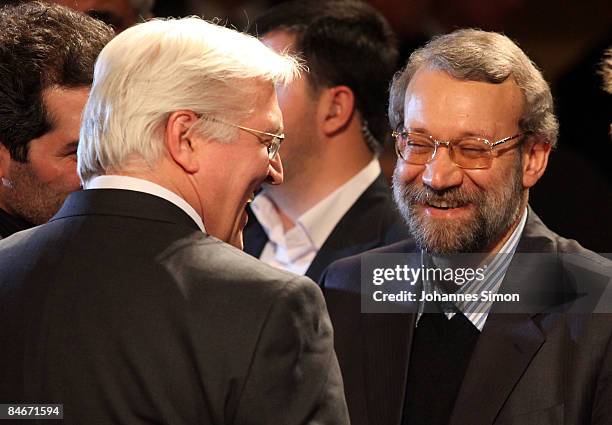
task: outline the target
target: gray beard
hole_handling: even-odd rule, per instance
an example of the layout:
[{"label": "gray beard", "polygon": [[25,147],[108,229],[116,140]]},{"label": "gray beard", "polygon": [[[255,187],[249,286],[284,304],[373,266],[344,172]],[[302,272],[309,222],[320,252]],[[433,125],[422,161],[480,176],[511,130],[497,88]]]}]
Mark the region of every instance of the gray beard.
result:
[{"label": "gray beard", "polygon": [[[523,166],[519,163],[497,191],[493,192],[474,191],[470,192],[458,187],[437,191],[425,186],[414,183],[404,185],[396,173],[393,177],[393,189],[395,201],[417,244],[422,249],[433,254],[453,254],[465,252],[484,252],[498,242],[517,220],[524,190],[520,171]],[[470,204],[474,207],[475,215],[470,221],[438,222],[422,213],[421,207],[424,202],[434,200]]]}]

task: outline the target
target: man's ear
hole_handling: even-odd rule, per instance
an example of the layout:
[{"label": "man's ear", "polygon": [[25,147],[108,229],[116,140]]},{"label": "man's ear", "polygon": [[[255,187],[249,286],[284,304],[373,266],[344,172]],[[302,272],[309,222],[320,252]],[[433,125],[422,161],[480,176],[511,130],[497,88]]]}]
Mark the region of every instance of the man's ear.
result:
[{"label": "man's ear", "polygon": [[331,136],[346,128],[350,122],[355,110],[355,99],[354,94],[350,88],[346,86],[336,86],[323,90],[320,99],[320,110],[323,123],[322,129],[326,135]]},{"label": "man's ear", "polygon": [[166,124],[164,142],[169,155],[177,165],[184,169],[188,173],[193,174],[199,170],[199,165],[192,142],[193,132],[189,131],[194,124],[198,121],[198,117],[191,111],[182,110],[171,113]]},{"label": "man's ear", "polygon": [[535,185],[544,173],[547,166],[549,155],[551,151],[551,145],[541,137],[536,135],[530,137],[525,143],[521,152],[523,156],[523,186],[528,189]]},{"label": "man's ear", "polygon": [[11,159],[11,156],[9,151],[0,140],[0,178],[4,178],[8,177],[9,168]]}]

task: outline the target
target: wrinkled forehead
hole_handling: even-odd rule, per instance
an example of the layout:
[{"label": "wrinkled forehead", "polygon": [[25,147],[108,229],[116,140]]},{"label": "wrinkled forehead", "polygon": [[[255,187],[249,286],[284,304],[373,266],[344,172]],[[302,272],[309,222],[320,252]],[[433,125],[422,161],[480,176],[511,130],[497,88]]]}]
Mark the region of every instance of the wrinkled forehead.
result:
[{"label": "wrinkled forehead", "polygon": [[502,83],[496,84],[480,81],[460,80],[441,70],[419,69],[405,88],[403,125],[409,127],[439,127],[446,132],[456,129],[474,133],[484,133],[483,136],[492,136],[499,132],[509,131],[517,127],[523,110],[523,95],[513,79],[508,79]]}]

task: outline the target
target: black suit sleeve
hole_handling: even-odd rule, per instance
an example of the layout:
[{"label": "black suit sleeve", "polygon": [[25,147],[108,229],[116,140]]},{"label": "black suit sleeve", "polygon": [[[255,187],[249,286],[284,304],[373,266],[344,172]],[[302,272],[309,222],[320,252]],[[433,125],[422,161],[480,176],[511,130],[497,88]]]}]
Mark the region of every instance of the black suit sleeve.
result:
[{"label": "black suit sleeve", "polygon": [[596,392],[592,415],[592,424],[597,425],[612,424],[612,335],[607,344],[602,363],[598,379]]},{"label": "black suit sleeve", "polygon": [[261,332],[233,423],[242,425],[249,424],[277,424],[281,425],[306,424],[349,424],[348,414],[344,396],[342,380],[336,356],[333,347],[333,331],[322,294],[319,288],[307,278],[299,277],[285,286],[271,307]]}]

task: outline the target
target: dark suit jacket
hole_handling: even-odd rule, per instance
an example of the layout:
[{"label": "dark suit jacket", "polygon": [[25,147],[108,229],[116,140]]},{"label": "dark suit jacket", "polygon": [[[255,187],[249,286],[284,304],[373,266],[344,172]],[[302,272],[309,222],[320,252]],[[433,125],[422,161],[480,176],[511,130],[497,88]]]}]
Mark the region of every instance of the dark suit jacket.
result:
[{"label": "dark suit jacket", "polygon": [[85,190],[71,194],[58,214],[49,223],[14,235],[0,242],[0,402],[64,403],[65,424],[347,424],[347,413],[337,361],[333,349],[332,330],[320,289],[311,280],[273,269],[225,243],[202,233],[192,219],[176,206],[160,198],[129,190]]},{"label": "dark suit jacket", "polygon": [[0,208],[0,240],[9,236],[16,232],[24,230],[34,226],[19,217],[12,216],[7,212]]},{"label": "dark suit jacket", "polygon": [[[554,309],[542,302],[540,311],[510,314],[491,313],[473,351],[450,421],[451,425],[505,425],[612,424],[612,314],[559,314],[567,305]],[[352,425],[400,425],[406,392],[406,379],[416,314],[361,314],[360,309],[360,255],[334,262],[321,279],[335,333],[335,345],[342,372]],[[610,273],[610,262],[583,248],[574,241],[564,239],[548,230],[531,210],[516,252],[549,253],[554,257],[561,257],[563,253],[575,252],[591,271]],[[585,275],[564,276],[544,274],[536,257],[526,256],[520,258],[534,259],[534,264],[510,265],[501,288],[533,286],[544,295],[568,292],[554,287],[555,283],[580,281]],[[413,241],[405,241],[373,251],[383,253],[405,253],[418,252]],[[407,391],[418,391],[417,387]]]},{"label": "dark suit jacket", "polygon": [[[381,173],[339,221],[315,257],[305,274],[313,280],[318,280],[327,266],[336,260],[399,241],[409,237],[409,233],[393,201],[390,190],[384,177]],[[249,220],[244,233],[245,252],[259,258],[268,240],[266,233],[249,208]]]}]

